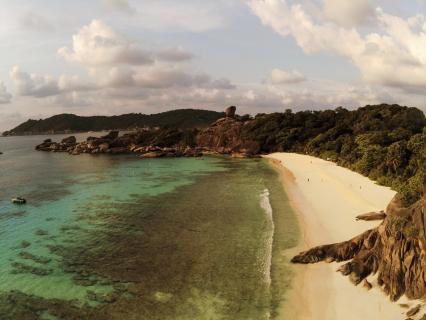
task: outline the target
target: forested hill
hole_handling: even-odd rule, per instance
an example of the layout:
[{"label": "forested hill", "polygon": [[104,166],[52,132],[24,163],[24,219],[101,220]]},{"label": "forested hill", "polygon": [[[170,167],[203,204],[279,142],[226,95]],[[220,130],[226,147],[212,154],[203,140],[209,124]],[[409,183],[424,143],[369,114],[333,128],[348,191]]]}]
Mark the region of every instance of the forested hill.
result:
[{"label": "forested hill", "polygon": [[260,115],[245,125],[242,134],[244,140],[256,141],[261,148],[260,152],[267,153],[278,151],[292,151],[332,160],[341,165],[349,168],[373,179],[384,185],[390,186],[401,193],[409,204],[418,199],[425,192],[426,182],[426,121],[424,113],[420,109],[398,106],[400,105],[380,105],[368,106],[351,111],[341,108],[333,110],[315,111],[303,111],[294,113],[289,110],[283,113],[279,113]]},{"label": "forested hill", "polygon": [[3,133],[3,135],[24,135],[49,133],[58,133],[77,132],[96,131],[118,129],[129,129],[147,127],[195,128],[202,128],[206,127],[218,119],[224,116],[224,113],[206,110],[184,109],[179,109],[156,114],[149,115],[138,113],[134,113],[115,116],[94,116],[84,117],[71,114],[64,114],[56,115],[46,119],[34,120],[31,119],[10,130]]}]

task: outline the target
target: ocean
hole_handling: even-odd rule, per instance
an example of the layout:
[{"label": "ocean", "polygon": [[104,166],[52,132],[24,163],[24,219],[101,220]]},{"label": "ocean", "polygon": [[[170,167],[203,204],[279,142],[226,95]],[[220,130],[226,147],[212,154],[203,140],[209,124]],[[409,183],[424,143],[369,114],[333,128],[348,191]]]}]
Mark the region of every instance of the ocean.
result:
[{"label": "ocean", "polygon": [[[234,159],[227,157],[140,159],[133,155],[71,155],[60,153],[35,152],[33,148],[47,136],[0,137],[0,215],[0,319],[257,319],[274,319],[279,317],[293,274],[285,252],[296,245],[299,237],[297,222],[276,171],[263,159]],[[12,205],[10,198],[21,195],[28,200],[26,205]],[[52,136],[57,141],[63,136]],[[86,135],[77,135],[79,141]]]}]

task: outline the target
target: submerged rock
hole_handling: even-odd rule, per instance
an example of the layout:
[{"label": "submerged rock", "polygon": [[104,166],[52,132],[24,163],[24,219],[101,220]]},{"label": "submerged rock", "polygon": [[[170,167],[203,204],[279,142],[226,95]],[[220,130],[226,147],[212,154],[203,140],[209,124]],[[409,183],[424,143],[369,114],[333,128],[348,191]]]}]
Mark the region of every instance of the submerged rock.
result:
[{"label": "submerged rock", "polygon": [[22,242],[21,240],[20,247],[22,248],[26,248],[30,246],[31,244],[30,242],[23,240]]},{"label": "submerged rock", "polygon": [[48,235],[48,232],[46,230],[38,229],[35,233],[36,235],[43,236]]},{"label": "submerged rock", "polygon": [[19,253],[19,255],[21,258],[31,260],[37,263],[44,264],[46,264],[50,262],[51,260],[50,258],[40,257],[42,256],[37,256],[25,251],[23,251]]},{"label": "submerged rock", "polygon": [[11,272],[15,274],[24,273],[29,273],[40,276],[46,276],[52,273],[52,269],[45,269],[37,267],[27,265],[22,263],[16,262],[15,262],[11,265],[16,269]]}]

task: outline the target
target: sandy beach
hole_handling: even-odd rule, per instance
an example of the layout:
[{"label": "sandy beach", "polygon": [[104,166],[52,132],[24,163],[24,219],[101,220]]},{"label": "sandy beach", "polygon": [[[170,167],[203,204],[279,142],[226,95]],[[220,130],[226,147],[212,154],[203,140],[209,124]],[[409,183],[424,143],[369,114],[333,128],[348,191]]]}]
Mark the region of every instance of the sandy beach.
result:
[{"label": "sandy beach", "polygon": [[[383,210],[395,194],[391,189],[377,185],[371,180],[331,162],[308,156],[289,153],[276,153],[267,156],[280,168],[286,191],[298,216],[302,233],[299,247],[287,253],[290,259],[297,252],[314,246],[348,240],[368,229],[376,227],[380,222],[355,221],[355,216],[366,212]],[[410,302],[403,298],[394,304],[385,296],[377,285],[374,277],[367,278],[374,286],[369,292],[362,285],[354,286],[348,279],[336,271],[340,264],[336,263],[321,263],[310,265],[295,265],[296,275],[293,287],[286,306],[285,319],[322,320],[375,320],[379,319],[396,320],[405,319],[406,308],[399,306],[403,303],[413,306],[416,302]]]}]

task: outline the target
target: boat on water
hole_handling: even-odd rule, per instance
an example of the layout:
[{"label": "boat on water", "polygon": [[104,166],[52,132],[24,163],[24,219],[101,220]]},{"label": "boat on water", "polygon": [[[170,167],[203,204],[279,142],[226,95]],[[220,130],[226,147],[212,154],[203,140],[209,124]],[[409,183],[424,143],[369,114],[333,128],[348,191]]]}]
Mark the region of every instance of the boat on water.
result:
[{"label": "boat on water", "polygon": [[11,201],[12,203],[17,204],[26,204],[26,199],[22,197],[15,197],[17,198],[12,198]]}]

